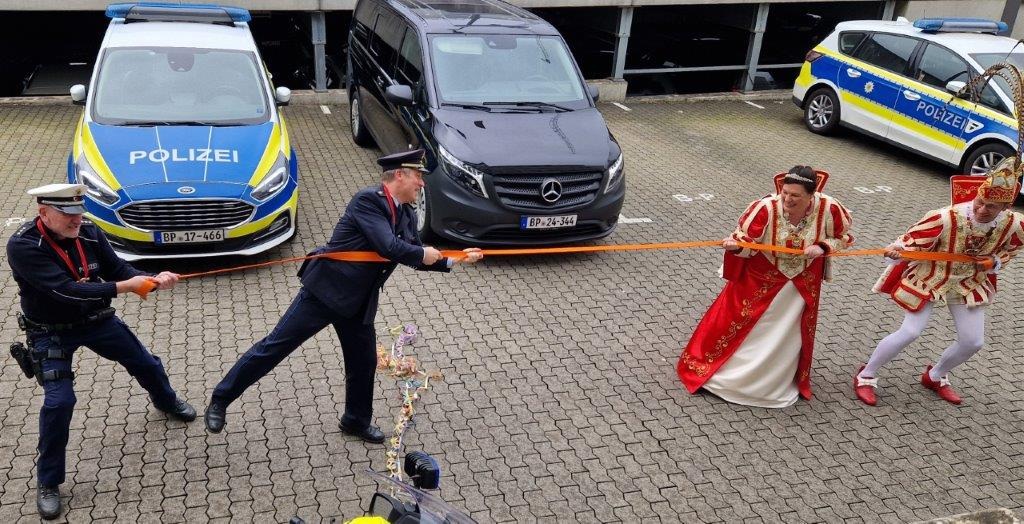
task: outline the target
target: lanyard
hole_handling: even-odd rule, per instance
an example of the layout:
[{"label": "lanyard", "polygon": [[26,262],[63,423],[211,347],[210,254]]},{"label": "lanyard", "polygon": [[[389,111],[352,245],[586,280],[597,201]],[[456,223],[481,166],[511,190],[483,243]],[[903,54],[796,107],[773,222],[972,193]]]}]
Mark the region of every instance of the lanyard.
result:
[{"label": "lanyard", "polygon": [[41,219],[37,218],[36,225],[40,232],[42,237],[65,263],[70,271],[74,279],[79,282],[89,280],[89,270],[87,261],[82,244],[79,238],[75,238],[75,242],[80,259],[84,274],[82,278],[77,271],[68,254],[61,248],[56,243],[49,235],[46,231]]},{"label": "lanyard", "polygon": [[384,195],[388,204],[389,209],[391,216],[392,226],[396,225],[397,221],[396,205],[390,191],[386,185],[382,185]]}]

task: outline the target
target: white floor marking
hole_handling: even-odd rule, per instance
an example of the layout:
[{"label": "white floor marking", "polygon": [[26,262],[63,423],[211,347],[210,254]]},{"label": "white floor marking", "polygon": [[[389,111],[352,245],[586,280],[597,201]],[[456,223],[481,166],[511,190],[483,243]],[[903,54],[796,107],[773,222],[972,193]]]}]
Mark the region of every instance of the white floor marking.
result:
[{"label": "white floor marking", "polygon": [[320,108],[322,112],[326,115],[330,115],[331,113],[331,111],[329,107],[325,105],[320,105]]},{"label": "white floor marking", "polygon": [[630,111],[632,110],[628,107],[622,104],[617,102],[613,102],[613,106],[614,105],[624,110],[625,111]]},{"label": "white floor marking", "polygon": [[766,109],[762,106],[757,104],[750,101],[743,101],[747,104],[750,105],[759,109]]},{"label": "white floor marking", "polygon": [[637,218],[628,218],[620,214],[619,218],[619,222],[625,224],[647,223],[651,223],[653,221],[649,218],[643,218],[645,217]]}]

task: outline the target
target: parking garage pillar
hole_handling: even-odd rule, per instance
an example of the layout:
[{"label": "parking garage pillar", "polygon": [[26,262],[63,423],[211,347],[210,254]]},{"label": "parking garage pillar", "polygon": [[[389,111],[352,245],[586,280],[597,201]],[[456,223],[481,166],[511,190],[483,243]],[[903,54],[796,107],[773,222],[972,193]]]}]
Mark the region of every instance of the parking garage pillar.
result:
[{"label": "parking garage pillar", "polygon": [[311,14],[311,35],[314,53],[315,92],[327,92],[326,67],[325,55],[326,33],[325,15],[324,11],[313,11]]},{"label": "parking garage pillar", "polygon": [[1001,19],[1004,22],[1008,25],[1008,30],[1006,34],[1008,36],[1013,33],[1013,31],[1016,19],[1021,8],[1021,0],[1006,0]]},{"label": "parking garage pillar", "polygon": [[889,21],[894,20],[895,14],[895,0],[885,0],[883,8],[882,20]]},{"label": "parking garage pillar", "polygon": [[751,25],[751,36],[749,41],[746,62],[746,72],[743,79],[743,91],[748,92],[753,91],[755,77],[758,67],[764,32],[765,32],[769,10],[769,4],[765,3],[759,4]]},{"label": "parking garage pillar", "polygon": [[616,43],[614,53],[613,78],[618,80],[622,80],[624,70],[626,54],[629,40],[634,9],[633,7],[624,7],[620,8],[618,24],[616,35]]}]

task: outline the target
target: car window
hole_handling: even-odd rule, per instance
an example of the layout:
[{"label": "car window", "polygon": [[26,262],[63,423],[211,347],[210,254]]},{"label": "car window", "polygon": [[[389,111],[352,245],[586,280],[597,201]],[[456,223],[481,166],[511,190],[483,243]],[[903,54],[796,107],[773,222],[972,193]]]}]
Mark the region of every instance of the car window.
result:
[{"label": "car window", "polygon": [[374,16],[373,2],[364,0],[358,4],[355,12],[353,24],[353,34],[357,41],[365,46],[369,45],[372,28],[374,21]]},{"label": "car window", "polygon": [[389,77],[394,77],[398,50],[404,29],[404,25],[399,17],[389,12],[383,12],[378,15],[370,45],[370,53],[384,71]]},{"label": "car window", "polygon": [[843,54],[851,55],[858,45],[863,41],[866,36],[866,33],[860,32],[846,32],[839,35],[839,49]]},{"label": "car window", "polygon": [[93,117],[98,123],[129,124],[143,122],[200,122],[225,125],[259,123],[269,120],[268,103],[261,70],[254,53],[232,50],[185,48],[109,48],[102,56],[93,97]]},{"label": "car window", "polygon": [[964,60],[950,50],[934,44],[928,44],[921,55],[920,63],[916,77],[918,81],[945,91],[947,83],[951,81],[969,82],[968,65]]},{"label": "car window", "polygon": [[412,86],[418,84],[422,76],[422,66],[423,68],[420,42],[417,34],[413,29],[406,27],[405,35],[403,41],[400,53],[399,64],[399,70],[402,77],[401,82]]},{"label": "car window", "polygon": [[516,35],[437,35],[430,40],[431,61],[437,92],[444,101],[465,103],[516,102],[576,103],[573,108],[584,107],[588,102],[584,95],[583,86],[568,50],[561,38],[550,36]]},{"label": "car window", "polygon": [[900,74],[906,74],[911,57],[918,44],[917,40],[906,37],[881,33],[875,33],[856,50],[854,57],[881,68]]},{"label": "car window", "polygon": [[[1009,53],[985,53],[971,54],[970,56],[975,59],[982,68],[986,69],[999,62],[1006,62],[1024,70],[1024,53],[1016,52]],[[1012,113],[1003,102],[1000,96],[998,95],[990,82],[982,92],[979,102],[982,104],[1001,112],[1012,115]],[[999,77],[995,77],[995,83],[1004,93],[1008,95],[1012,93],[1009,86],[1003,78]]]}]

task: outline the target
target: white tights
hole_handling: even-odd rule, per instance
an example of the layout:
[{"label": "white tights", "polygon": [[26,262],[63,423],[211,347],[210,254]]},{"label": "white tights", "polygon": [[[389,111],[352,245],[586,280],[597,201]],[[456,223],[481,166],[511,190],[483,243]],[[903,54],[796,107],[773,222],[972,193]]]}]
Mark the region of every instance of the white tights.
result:
[{"label": "white tights", "polygon": [[[985,306],[968,307],[963,304],[948,304],[949,309],[954,321],[957,332],[956,341],[946,349],[932,369],[930,375],[932,379],[937,381],[953,369],[966,361],[983,347],[984,339]],[[933,310],[933,302],[929,301],[919,312],[907,312],[904,320],[900,328],[880,341],[863,371],[858,375],[862,378],[876,377],[878,370],[898,355],[905,347],[918,338],[926,326]]]}]

